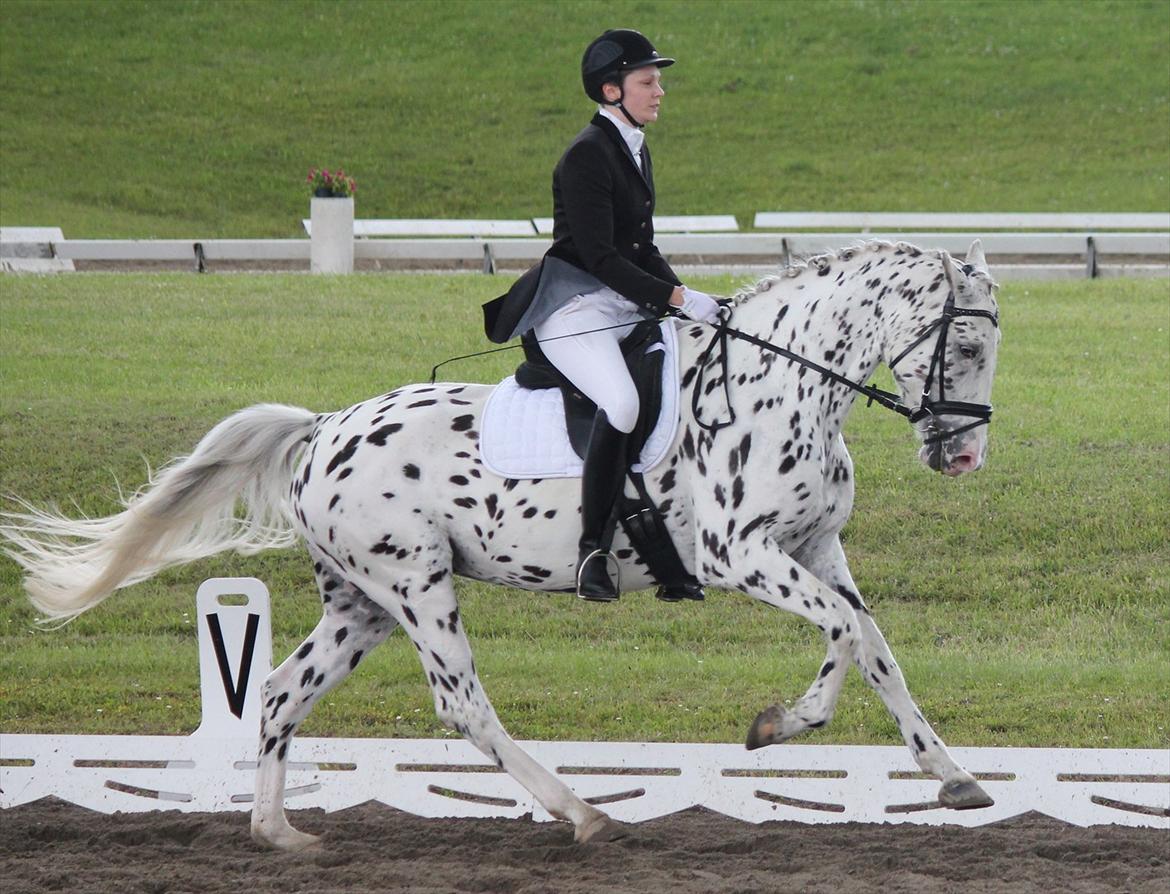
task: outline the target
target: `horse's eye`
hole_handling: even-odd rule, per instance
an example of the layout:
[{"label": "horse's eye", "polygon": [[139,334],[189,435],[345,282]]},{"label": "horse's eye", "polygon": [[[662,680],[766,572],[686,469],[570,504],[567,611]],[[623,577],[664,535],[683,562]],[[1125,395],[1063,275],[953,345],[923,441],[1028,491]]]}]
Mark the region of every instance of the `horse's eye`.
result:
[{"label": "horse's eye", "polygon": [[966,343],[958,345],[958,350],[961,357],[969,360],[977,358],[981,352],[980,346],[976,344]]}]

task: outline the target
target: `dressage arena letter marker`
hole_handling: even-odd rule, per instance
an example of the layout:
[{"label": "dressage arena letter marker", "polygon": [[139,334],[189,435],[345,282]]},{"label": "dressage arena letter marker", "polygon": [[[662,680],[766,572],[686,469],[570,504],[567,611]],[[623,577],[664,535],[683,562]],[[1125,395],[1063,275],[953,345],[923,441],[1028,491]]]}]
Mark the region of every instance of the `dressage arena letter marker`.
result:
[{"label": "dressage arena letter marker", "polygon": [[231,713],[242,719],[244,705],[256,640],[256,635],[260,618],[257,614],[249,613],[247,617],[247,626],[238,675],[233,681],[224,642],[218,614],[210,614],[206,617],[226,695]]},{"label": "dressage arena letter marker", "polygon": [[216,578],[207,580],[200,586],[196,595],[197,614],[199,619],[199,640],[202,722],[193,735],[232,739],[253,739],[259,728],[262,686],[271,669],[271,627],[268,591],[262,582],[253,578]]}]

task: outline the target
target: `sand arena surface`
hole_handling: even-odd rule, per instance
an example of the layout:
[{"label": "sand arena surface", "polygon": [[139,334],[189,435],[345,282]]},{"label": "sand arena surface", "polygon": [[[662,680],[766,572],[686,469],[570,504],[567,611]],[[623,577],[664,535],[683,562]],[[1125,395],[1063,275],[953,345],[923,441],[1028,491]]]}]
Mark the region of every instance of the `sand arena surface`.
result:
[{"label": "sand arena surface", "polygon": [[374,803],[328,814],[316,810],[292,813],[295,826],[326,836],[325,849],[314,855],[290,856],[260,849],[248,836],[248,814],[156,812],[103,815],[50,798],[0,812],[0,889],[7,894],[42,894],[46,892],[115,892],[119,894],[362,892],[524,894],[602,892],[638,894],[758,894],[762,892],[824,892],[830,894],[921,892],[1163,894],[1170,890],[1170,831],[1101,826],[1082,829],[1034,813],[981,828],[846,824],[815,826],[786,822],[751,825],[699,808],[633,826],[629,838],[603,845],[575,846],[569,825],[521,820],[423,819]]}]

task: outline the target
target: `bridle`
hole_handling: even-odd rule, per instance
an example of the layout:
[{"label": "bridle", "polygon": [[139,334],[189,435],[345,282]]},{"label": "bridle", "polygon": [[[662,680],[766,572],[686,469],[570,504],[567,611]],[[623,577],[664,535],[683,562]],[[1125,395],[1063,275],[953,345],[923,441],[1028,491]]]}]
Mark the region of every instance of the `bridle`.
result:
[{"label": "bridle", "polygon": [[[790,360],[867,397],[867,406],[874,402],[903,416],[913,425],[929,418],[928,435],[923,444],[929,446],[990,422],[992,405],[949,400],[945,396],[945,361],[946,347],[951,321],[963,316],[982,317],[990,320],[998,329],[998,316],[994,311],[956,306],[956,289],[951,272],[951,258],[947,252],[940,253],[949,290],[941,315],[916,336],[888,365],[891,370],[912,351],[937,330],[938,334],[920,403],[915,409],[905,405],[898,394],[857,382],[789,350],[729,326],[725,318],[717,325],[715,335],[698,359],[698,370],[692,394],[692,411],[697,424],[712,434],[733,424],[736,417],[730,399],[727,348],[729,338],[741,340]],[[717,346],[720,352],[724,389],[730,417],[727,421],[703,422],[699,415],[699,402],[702,392],[703,371]],[[943,431],[938,430],[936,418],[945,415],[963,416],[974,420],[966,425]],[[937,376],[939,399],[933,400],[930,394]],[[974,268],[964,265],[963,274],[969,274]]]}]

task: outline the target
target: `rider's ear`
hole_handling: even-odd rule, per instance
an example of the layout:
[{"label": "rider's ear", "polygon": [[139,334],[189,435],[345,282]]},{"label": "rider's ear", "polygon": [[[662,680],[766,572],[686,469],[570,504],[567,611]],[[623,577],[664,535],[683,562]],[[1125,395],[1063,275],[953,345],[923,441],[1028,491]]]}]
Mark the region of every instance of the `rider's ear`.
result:
[{"label": "rider's ear", "polygon": [[983,251],[981,240],[977,239],[972,242],[965,258],[965,263],[984,273],[988,273],[987,264]]}]

